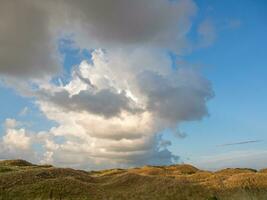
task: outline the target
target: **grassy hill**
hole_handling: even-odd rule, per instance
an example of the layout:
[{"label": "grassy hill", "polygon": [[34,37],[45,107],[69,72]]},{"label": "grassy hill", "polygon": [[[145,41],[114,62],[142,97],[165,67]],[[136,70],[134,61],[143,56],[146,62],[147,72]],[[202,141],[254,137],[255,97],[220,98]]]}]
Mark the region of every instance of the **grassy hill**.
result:
[{"label": "grassy hill", "polygon": [[50,165],[35,165],[23,160],[11,160],[7,161],[0,161],[0,200],[61,200],[125,200],[166,200],[249,200],[267,200],[267,176],[266,169],[258,171],[251,169],[226,169],[214,172],[200,170],[190,165],[152,166],[145,166],[141,168],[123,169],[114,169],[99,171],[92,171],[88,172],[84,171],[65,168],[57,168]]}]

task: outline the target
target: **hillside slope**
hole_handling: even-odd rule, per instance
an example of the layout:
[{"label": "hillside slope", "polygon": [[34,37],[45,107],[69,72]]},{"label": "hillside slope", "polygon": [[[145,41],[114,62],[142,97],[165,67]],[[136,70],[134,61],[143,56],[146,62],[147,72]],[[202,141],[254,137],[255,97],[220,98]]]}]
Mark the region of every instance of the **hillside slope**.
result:
[{"label": "hillside slope", "polygon": [[146,200],[203,200],[267,200],[267,175],[266,170],[257,171],[250,169],[226,169],[212,173],[207,171],[200,170],[192,166],[188,165],[156,166],[145,166],[141,168],[123,169],[115,169],[89,172],[64,168],[58,168],[48,165],[34,165],[26,161],[20,160],[14,160],[10,161],[0,161],[0,200],[46,200],[50,199],[83,200],[121,200],[125,199],[130,200]]}]

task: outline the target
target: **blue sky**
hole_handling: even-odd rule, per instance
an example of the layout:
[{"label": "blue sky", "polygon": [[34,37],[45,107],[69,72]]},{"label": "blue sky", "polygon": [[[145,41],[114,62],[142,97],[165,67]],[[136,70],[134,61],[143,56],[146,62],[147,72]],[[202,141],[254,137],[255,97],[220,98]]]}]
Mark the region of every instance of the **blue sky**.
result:
[{"label": "blue sky", "polygon": [[[189,61],[200,64],[205,74],[212,83],[215,94],[215,98],[211,100],[208,104],[210,116],[200,122],[185,124],[182,129],[189,133],[188,137],[182,140],[174,140],[173,151],[180,152],[187,157],[197,160],[200,155],[214,154],[215,155],[222,152],[228,152],[240,150],[266,150],[267,132],[266,122],[267,116],[267,109],[266,105],[267,95],[266,89],[267,81],[267,61],[266,57],[267,47],[267,40],[266,36],[267,30],[266,22],[267,16],[266,12],[267,4],[263,1],[228,1],[227,5],[221,1],[199,1],[198,5],[203,9],[200,13],[205,17],[211,17],[218,25],[217,40],[211,47],[194,52],[185,58]],[[216,145],[249,140],[262,140],[262,142],[243,145],[237,145],[226,147],[219,147]],[[222,29],[223,22],[230,19],[235,19],[240,21],[240,26],[235,28]],[[211,7],[212,11],[207,11],[207,6]]]},{"label": "blue sky", "polygon": [[[198,161],[206,157],[214,158],[223,155],[230,155],[239,152],[267,152],[267,128],[266,124],[267,114],[267,41],[266,37],[267,33],[267,3],[262,0],[255,1],[249,0],[228,1],[210,0],[206,1],[202,0],[197,0],[196,4],[198,8],[196,16],[193,19],[191,30],[187,35],[191,41],[197,41],[199,36],[196,33],[200,23],[207,20],[212,24],[214,40],[204,48],[197,48],[183,55],[177,57],[201,71],[204,77],[210,81],[215,95],[207,104],[209,112],[209,116],[205,116],[202,120],[185,122],[181,125],[180,129],[186,133],[188,137],[182,138],[178,138],[170,133],[165,133],[164,138],[172,141],[172,145],[168,147],[171,152],[181,157],[183,162],[188,162],[208,168],[225,167],[221,165],[202,166],[206,163]],[[22,95],[12,86],[8,87],[4,82],[0,86],[0,99],[1,103],[0,118],[0,123],[3,124],[8,117],[24,123],[24,127],[34,132],[47,131],[58,124],[55,121],[49,120],[40,110],[34,97],[29,98]],[[73,67],[79,65],[82,60],[87,60],[91,62],[91,50],[82,50],[67,45],[68,40],[62,40],[59,47],[60,53],[64,55],[62,65],[65,72],[52,80],[57,84],[59,76],[65,85],[71,77],[70,73]],[[257,142],[244,144],[224,146],[219,145],[236,143],[257,140]],[[4,124],[0,129],[0,135],[4,136],[5,132]],[[23,113],[24,109],[28,110]],[[227,163],[231,166],[231,162]]]}]

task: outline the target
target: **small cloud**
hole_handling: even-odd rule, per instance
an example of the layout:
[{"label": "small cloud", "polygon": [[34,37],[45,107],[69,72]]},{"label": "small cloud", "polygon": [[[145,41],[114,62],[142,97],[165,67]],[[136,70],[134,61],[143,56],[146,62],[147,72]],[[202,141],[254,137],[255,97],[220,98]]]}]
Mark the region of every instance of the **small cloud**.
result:
[{"label": "small cloud", "polygon": [[6,129],[13,128],[17,127],[18,125],[18,123],[15,119],[7,118],[5,121],[4,125]]},{"label": "small cloud", "polygon": [[240,27],[242,24],[241,20],[237,19],[232,19],[230,20],[229,20],[226,26],[226,28],[231,29],[236,29],[240,28]]},{"label": "small cloud", "polygon": [[206,19],[200,23],[198,27],[199,40],[198,45],[200,47],[205,47],[209,46],[213,44],[217,36],[217,35],[214,23],[211,19]]},{"label": "small cloud", "polygon": [[171,141],[167,140],[161,140],[159,146],[163,148],[164,149],[168,148],[167,147],[172,145]]},{"label": "small cloud", "polygon": [[229,146],[240,145],[254,143],[258,143],[263,141],[261,140],[250,140],[246,141],[242,141],[233,143],[229,143],[218,145],[216,146],[221,147]]},{"label": "small cloud", "polygon": [[24,116],[28,114],[29,110],[29,108],[28,107],[24,107],[19,113],[19,116]]},{"label": "small cloud", "polygon": [[241,27],[243,23],[242,22],[240,19],[225,19],[224,21],[220,23],[220,29],[221,31],[226,30],[233,30],[237,29]]},{"label": "small cloud", "polygon": [[207,5],[207,11],[212,12],[215,10],[213,6],[209,5],[208,7]]},{"label": "small cloud", "polygon": [[187,133],[182,131],[178,129],[176,129],[174,133],[175,136],[179,138],[183,139],[187,137]]}]

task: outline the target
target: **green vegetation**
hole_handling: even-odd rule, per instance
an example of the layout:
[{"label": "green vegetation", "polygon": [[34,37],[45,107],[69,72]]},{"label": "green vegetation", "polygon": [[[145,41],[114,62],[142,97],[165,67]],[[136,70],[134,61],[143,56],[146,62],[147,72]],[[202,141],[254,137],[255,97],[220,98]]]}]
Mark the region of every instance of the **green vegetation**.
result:
[{"label": "green vegetation", "polygon": [[211,197],[206,200],[217,200],[219,199],[215,196]]},{"label": "green vegetation", "polygon": [[265,170],[257,172],[256,170],[248,169],[227,169],[216,172],[203,171],[189,165],[155,166],[145,166],[140,168],[124,169],[114,169],[99,171],[93,171],[89,172],[64,168],[56,168],[50,165],[34,165],[28,162],[21,160],[14,160],[10,161],[0,161],[0,200],[100,200],[166,200],[263,200],[267,200],[267,174]]}]

